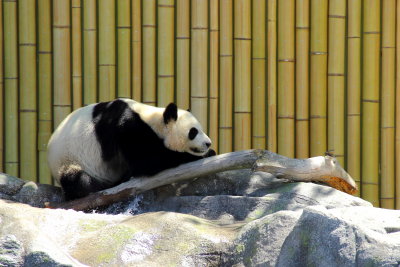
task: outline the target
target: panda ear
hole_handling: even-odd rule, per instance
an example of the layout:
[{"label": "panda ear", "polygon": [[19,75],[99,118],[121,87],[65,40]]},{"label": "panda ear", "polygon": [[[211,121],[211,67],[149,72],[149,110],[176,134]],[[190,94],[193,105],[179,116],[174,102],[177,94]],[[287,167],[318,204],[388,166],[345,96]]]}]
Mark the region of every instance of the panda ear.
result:
[{"label": "panda ear", "polygon": [[178,117],[178,109],[176,105],[177,104],[171,103],[165,108],[164,114],[163,112],[164,123],[167,124],[172,120],[176,121]]}]

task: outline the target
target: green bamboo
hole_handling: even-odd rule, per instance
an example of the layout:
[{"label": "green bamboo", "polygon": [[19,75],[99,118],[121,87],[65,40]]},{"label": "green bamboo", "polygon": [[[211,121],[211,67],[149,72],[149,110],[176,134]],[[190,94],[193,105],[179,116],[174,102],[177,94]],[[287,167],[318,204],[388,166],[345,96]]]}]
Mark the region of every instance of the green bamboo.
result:
[{"label": "green bamboo", "polygon": [[235,73],[234,78],[234,150],[242,150],[251,148],[251,74],[251,2],[246,0],[234,0],[234,72]]},{"label": "green bamboo", "polygon": [[84,89],[83,96],[83,100],[84,106],[98,101],[97,86],[97,31],[96,8],[97,0],[84,0],[83,3],[83,75],[83,85]]},{"label": "green bamboo", "polygon": [[142,101],[142,9],[141,0],[132,0],[132,58],[132,98],[138,101]]},{"label": "green bamboo", "polygon": [[233,6],[231,0],[221,0],[220,3],[220,69],[219,67],[220,75],[220,94],[219,103],[220,109],[219,114],[220,118],[219,133],[219,153],[225,153],[233,151],[233,119],[232,115],[233,105],[233,44]]},{"label": "green bamboo", "polygon": [[190,1],[186,0],[177,0],[176,7],[176,99],[177,105],[181,108],[186,109],[190,108],[190,42]]},{"label": "green bamboo", "polygon": [[[346,162],[347,170],[356,182],[359,189],[362,189],[360,185],[361,171],[360,167],[361,157],[361,101],[360,103],[361,97],[361,0],[348,1],[348,38],[347,42],[348,46],[347,59],[347,141]],[[360,190],[356,193],[360,196]]]},{"label": "green bamboo", "polygon": [[267,99],[268,103],[267,114],[268,118],[267,120],[268,124],[267,129],[267,149],[273,152],[277,152],[277,70],[276,66],[277,54],[277,16],[276,12],[277,0],[269,0],[267,7],[267,32],[268,30],[267,39]]},{"label": "green bamboo", "polygon": [[191,63],[190,67],[191,75],[191,111],[197,118],[203,127],[204,131],[208,132],[208,71],[208,36],[209,32],[208,17],[208,1],[192,0],[191,5],[192,12],[191,17]]},{"label": "green bamboo", "polygon": [[328,151],[336,157],[341,166],[345,166],[344,154],[345,144],[344,134],[345,134],[345,85],[345,48],[346,0],[329,1],[329,27],[328,74]]},{"label": "green bamboo", "polygon": [[99,71],[98,69],[99,77],[99,101],[108,101],[114,99],[116,95],[116,52],[115,20],[115,1],[111,0],[98,0],[98,21],[99,33],[98,37],[99,47]]},{"label": "green bamboo", "polygon": [[[396,133],[395,138],[396,146],[395,144],[396,150],[396,158],[395,164],[396,162],[395,191],[396,195],[395,200],[395,205],[396,209],[400,209],[400,168],[397,166],[400,166],[400,19],[397,19],[396,22],[396,127],[395,131]],[[400,18],[400,4],[397,4],[396,13],[396,18]]]},{"label": "green bamboo", "polygon": [[131,98],[131,8],[131,0],[118,0],[117,3],[117,20],[118,48],[117,63],[118,61],[117,72],[117,96],[122,97]]},{"label": "green bamboo", "polygon": [[20,178],[37,182],[37,129],[36,124],[37,118],[36,95],[36,25],[35,16],[36,4],[34,0],[21,1],[18,6],[19,30],[19,56],[20,78],[19,112],[20,120],[20,129],[19,133],[20,141]]},{"label": "green bamboo", "polygon": [[209,86],[210,90],[209,95],[209,135],[213,143],[213,147],[218,154],[218,148],[219,144],[218,139],[219,117],[218,115],[219,111],[219,70],[218,72],[219,66],[219,0],[211,0],[210,3],[210,55],[210,67]]},{"label": "green bamboo", "polygon": [[52,108],[51,104],[52,94],[52,57],[51,14],[51,0],[39,0],[38,3],[38,80],[38,175],[40,183],[51,184],[52,182],[51,176],[47,161],[47,144],[52,132]]},{"label": "green bamboo", "polygon": [[3,2],[4,28],[4,96],[7,101],[5,101],[4,109],[5,121],[5,149],[4,154],[5,168],[5,172],[11,175],[19,176],[19,163],[18,128],[18,63],[17,40],[17,2]]},{"label": "green bamboo", "polygon": [[311,17],[310,56],[310,156],[317,156],[324,155],[327,149],[327,131],[326,127],[327,111],[327,58],[327,29],[328,7],[328,0],[311,0]]},{"label": "green bamboo", "polygon": [[0,60],[0,73],[0,172],[4,172],[5,171],[4,164],[4,114],[4,67],[3,62],[4,56],[3,52],[4,44],[3,17],[3,6],[4,5],[0,4]]},{"label": "green bamboo", "polygon": [[143,71],[143,94],[142,99],[144,103],[151,105],[156,105],[156,0],[143,0],[142,4],[143,6],[143,23],[142,21],[143,47],[142,45],[143,53],[142,63]]},{"label": "green bamboo", "polygon": [[71,95],[71,40],[70,35],[71,31],[70,0],[54,0],[53,3],[53,69],[54,76],[53,85],[53,97],[54,127],[56,128],[59,124],[71,111],[72,106]]},{"label": "green bamboo", "polygon": [[174,22],[175,0],[159,0],[158,2],[157,15],[158,22],[157,39],[157,46],[158,50],[157,59],[157,103],[161,106],[167,106],[169,103],[174,102],[174,36]]},{"label": "green bamboo", "polygon": [[382,59],[381,63],[382,67],[381,92],[382,101],[381,112],[381,121],[380,125],[381,129],[381,163],[380,198],[380,206],[383,208],[393,209],[395,206],[395,125],[395,70],[396,22],[396,0],[387,0],[382,2]]},{"label": "green bamboo", "polygon": [[294,95],[295,90],[294,86],[295,70],[294,61],[295,63],[295,44],[294,40],[295,36],[295,2],[291,0],[285,0],[278,3],[278,91],[277,89],[278,97],[278,153],[290,157],[294,157],[294,143],[295,139],[294,132],[294,121],[295,111],[294,106],[295,102]]},{"label": "green bamboo", "polygon": [[309,48],[309,37],[310,33],[309,14],[309,9],[310,5],[309,0],[303,0],[299,1],[296,1],[296,130],[296,143],[295,141],[296,149],[296,158],[309,158]]},{"label": "green bamboo", "polygon": [[252,118],[252,148],[265,149],[266,147],[266,74],[266,31],[266,23],[259,23],[266,21],[266,2],[262,0],[253,0],[252,5],[252,80],[252,111],[253,109]]},{"label": "green bamboo", "polygon": [[81,4],[81,0],[72,0],[72,9],[71,13],[72,19],[72,77],[72,92],[73,96],[72,101],[72,106],[73,110],[82,107],[82,45],[82,39]]},{"label": "green bamboo", "polygon": [[362,86],[362,160],[362,190],[361,194],[363,198],[371,202],[375,206],[379,206],[379,103],[380,99],[379,94],[379,80],[380,76],[379,72],[380,40],[380,1],[376,0],[367,0],[363,2],[363,58],[362,65],[363,69]]}]

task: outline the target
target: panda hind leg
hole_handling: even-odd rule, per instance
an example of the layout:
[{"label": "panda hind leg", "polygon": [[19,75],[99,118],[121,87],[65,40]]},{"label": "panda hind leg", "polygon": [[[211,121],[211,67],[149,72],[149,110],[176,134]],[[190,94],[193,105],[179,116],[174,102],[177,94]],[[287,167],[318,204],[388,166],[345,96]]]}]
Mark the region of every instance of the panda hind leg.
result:
[{"label": "panda hind leg", "polygon": [[91,193],[99,191],[105,189],[109,187],[107,184],[99,182],[99,181],[92,177],[82,170],[79,166],[75,165],[70,165],[63,168],[60,173],[60,183],[64,192],[65,200],[71,200],[84,197]]}]

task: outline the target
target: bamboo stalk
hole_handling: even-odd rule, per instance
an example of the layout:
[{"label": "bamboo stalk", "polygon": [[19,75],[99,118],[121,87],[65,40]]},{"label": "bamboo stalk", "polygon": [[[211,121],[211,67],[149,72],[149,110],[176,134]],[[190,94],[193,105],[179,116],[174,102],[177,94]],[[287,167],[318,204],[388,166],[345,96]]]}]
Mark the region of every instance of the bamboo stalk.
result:
[{"label": "bamboo stalk", "polygon": [[51,104],[52,94],[52,57],[51,14],[51,0],[40,0],[38,3],[38,80],[38,172],[39,182],[45,184],[52,184],[52,180],[47,161],[47,144],[52,132],[52,108]]},{"label": "bamboo stalk", "polygon": [[327,108],[326,104],[327,96],[327,29],[328,7],[328,0],[311,0],[311,29],[310,46],[311,50],[310,61],[310,138],[310,156],[317,156],[322,155],[326,152],[327,144],[326,140],[327,132],[326,126]]},{"label": "bamboo stalk", "polygon": [[70,61],[71,49],[70,40],[71,42],[70,33],[71,28],[70,21],[70,0],[55,0],[53,3],[53,42],[54,48],[53,53],[53,62],[54,74],[53,87],[54,93],[53,97],[54,127],[56,128],[59,124],[71,111],[71,66]]},{"label": "bamboo stalk", "polygon": [[380,1],[376,0],[365,0],[363,4],[363,54],[362,101],[362,156],[362,190],[361,194],[363,198],[371,202],[375,206],[379,206],[379,99],[379,69],[380,39]]},{"label": "bamboo stalk", "polygon": [[218,139],[219,117],[219,76],[219,0],[211,0],[210,3],[210,65],[209,86],[210,90],[209,95],[209,136],[213,142],[213,146],[218,154],[218,148],[219,144]]},{"label": "bamboo stalk", "polygon": [[233,132],[232,128],[233,124],[233,119],[232,115],[233,107],[233,45],[232,41],[233,39],[233,11],[232,0],[221,0],[220,3],[220,65],[219,69],[220,73],[220,94],[219,103],[220,109],[219,114],[220,118],[219,133],[219,153],[225,153],[233,151]]},{"label": "bamboo stalk", "polygon": [[234,150],[240,150],[249,149],[251,146],[251,2],[244,0],[235,0],[234,3],[234,82]]},{"label": "bamboo stalk", "polygon": [[268,124],[267,135],[267,149],[273,152],[277,152],[277,70],[276,66],[277,52],[277,16],[276,12],[277,0],[270,0],[267,4],[267,26],[268,30],[267,39],[267,98],[268,104],[267,102],[268,109],[267,114],[268,118],[267,120]]},{"label": "bamboo stalk", "polygon": [[132,60],[132,97],[138,101],[142,101],[142,9],[141,0],[132,0],[132,55],[133,59]]},{"label": "bamboo stalk", "polygon": [[396,0],[387,0],[382,3],[382,63],[381,95],[382,99],[381,116],[381,169],[380,192],[380,203],[382,208],[395,209],[395,138],[395,65],[395,59],[396,31],[395,33],[396,25]]},{"label": "bamboo stalk", "polygon": [[4,94],[4,98],[7,99],[4,106],[5,124],[4,126],[5,130],[5,151],[4,156],[5,164],[5,172],[14,176],[19,176],[19,167],[18,130],[18,63],[17,40],[17,2],[3,2],[4,28]]},{"label": "bamboo stalk", "polygon": [[4,163],[4,129],[5,131],[4,124],[4,72],[4,61],[3,63],[4,55],[3,51],[4,45],[4,40],[3,19],[3,6],[4,5],[0,4],[0,60],[0,113],[0,172],[5,172]]},{"label": "bamboo stalk", "polygon": [[309,35],[310,31],[309,16],[309,11],[310,5],[309,0],[302,0],[300,1],[296,1],[296,130],[296,139],[295,143],[296,149],[296,158],[309,158]]},{"label": "bamboo stalk", "polygon": [[190,1],[186,0],[177,0],[176,7],[176,100],[178,106],[184,109],[190,109],[190,41]]},{"label": "bamboo stalk", "polygon": [[116,94],[116,68],[115,25],[115,1],[111,0],[98,0],[98,14],[99,18],[98,22],[99,32],[99,71],[99,101],[108,101],[114,99]]},{"label": "bamboo stalk", "polygon": [[278,92],[278,153],[288,157],[294,157],[294,142],[295,138],[294,133],[294,123],[295,111],[294,106],[295,102],[294,95],[295,90],[294,85],[295,71],[294,67],[295,59],[295,44],[294,40],[295,36],[295,5],[294,1],[288,0],[279,1],[278,8]]},{"label": "bamboo stalk", "polygon": [[117,96],[120,97],[131,98],[131,0],[118,0],[117,3],[117,35],[118,51],[117,60],[118,64],[117,69]]},{"label": "bamboo stalk", "polygon": [[[346,162],[347,170],[351,176],[355,179],[357,186],[361,189],[360,179],[361,175],[360,163],[361,161],[361,106],[361,26],[361,0],[348,1],[348,29],[347,76],[347,141]],[[360,190],[357,195],[360,196]]]},{"label": "bamboo stalk", "polygon": [[157,104],[161,106],[167,106],[169,103],[174,102],[174,74],[175,76],[174,67],[174,30],[174,22],[175,0],[159,0],[158,2],[157,15],[158,24],[157,37],[157,47],[158,51],[157,58]]},{"label": "bamboo stalk", "polygon": [[84,89],[83,96],[83,100],[84,106],[98,101],[97,86],[97,31],[96,8],[97,0],[84,0],[83,3],[83,70],[83,83]]},{"label": "bamboo stalk", "polygon": [[72,106],[73,110],[82,107],[82,61],[82,37],[81,6],[81,0],[72,0],[72,9],[71,13],[72,19],[72,96],[73,94],[72,102]]},{"label": "bamboo stalk", "polygon": [[[396,122],[395,144],[396,152],[396,158],[395,164],[396,162],[395,191],[396,195],[395,196],[395,205],[396,209],[400,209],[400,151],[400,19],[397,19],[396,24]],[[400,4],[397,2],[396,14],[396,18],[400,18]]]},{"label": "bamboo stalk", "polygon": [[36,124],[37,118],[36,95],[36,25],[35,16],[36,4],[34,0],[20,2],[18,5],[19,31],[18,30],[19,40],[19,57],[20,79],[19,111],[20,121],[20,177],[27,180],[37,181],[37,129]]},{"label": "bamboo stalk", "polygon": [[208,17],[208,1],[196,0],[192,0],[191,3],[192,12],[191,17],[191,63],[190,67],[191,77],[191,110],[203,127],[205,132],[208,132],[208,77],[208,36],[209,32]]},{"label": "bamboo stalk", "polygon": [[142,45],[143,53],[143,57],[142,62],[143,66],[143,102],[150,105],[156,105],[156,0],[143,0],[143,22],[142,26],[143,40],[143,47]]},{"label": "bamboo stalk", "polygon": [[344,120],[345,114],[345,53],[346,1],[345,0],[329,1],[329,22],[328,67],[328,151],[335,156],[341,165],[344,166],[345,161],[344,157],[345,141],[344,137],[345,129],[345,122]]},{"label": "bamboo stalk", "polygon": [[266,20],[266,2],[262,0],[253,0],[252,7],[252,82],[252,111],[253,109],[252,118],[252,148],[266,149],[266,78],[266,42],[265,44],[266,36],[266,24],[264,23]]}]

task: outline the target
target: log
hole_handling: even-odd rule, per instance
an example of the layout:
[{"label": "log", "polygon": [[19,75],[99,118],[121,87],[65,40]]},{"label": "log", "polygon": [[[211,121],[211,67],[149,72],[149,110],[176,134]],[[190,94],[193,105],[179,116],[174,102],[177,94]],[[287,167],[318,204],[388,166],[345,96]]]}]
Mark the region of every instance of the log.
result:
[{"label": "log", "polygon": [[247,169],[251,168],[254,171],[262,171],[271,173],[276,177],[298,182],[320,182],[347,193],[353,194],[357,192],[357,188],[356,184],[349,174],[342,168],[335,158],[328,156],[322,156],[305,159],[293,159],[265,150],[245,150],[215,156],[184,164],[177,167],[163,171],[151,177],[147,177],[135,178],[111,188],[94,193],[86,197],[62,203],[46,203],[46,207],[51,208],[56,208],[80,210],[89,210],[108,205],[117,202],[125,200],[130,197],[161,186],[184,181],[198,177],[229,170],[242,169]]}]

